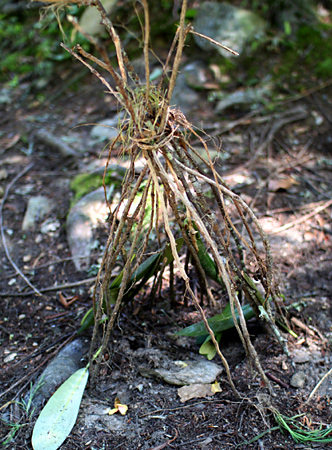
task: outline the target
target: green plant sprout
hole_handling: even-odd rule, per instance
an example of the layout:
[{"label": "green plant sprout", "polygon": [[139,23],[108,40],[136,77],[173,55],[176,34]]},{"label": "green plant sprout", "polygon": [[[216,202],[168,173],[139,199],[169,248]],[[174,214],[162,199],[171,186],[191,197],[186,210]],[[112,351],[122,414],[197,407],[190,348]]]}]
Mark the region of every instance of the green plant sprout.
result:
[{"label": "green plant sprout", "polygon": [[26,401],[23,397],[20,401],[9,402],[18,405],[20,411],[21,411],[26,422],[9,422],[3,419],[1,419],[4,423],[10,430],[3,440],[2,445],[6,445],[12,441],[18,431],[22,428],[30,425],[31,419],[35,411],[35,407],[33,405],[33,400],[37,392],[41,387],[44,383],[42,377],[34,387],[31,381],[30,386],[30,391],[28,395],[28,399]]},{"label": "green plant sprout", "polygon": [[305,413],[289,417],[282,414],[276,408],[272,407],[271,410],[274,418],[278,425],[269,429],[249,440],[238,444],[237,447],[244,445],[248,445],[260,439],[267,434],[273,431],[280,430],[284,434],[289,435],[296,443],[305,444],[310,442],[314,442],[320,444],[332,443],[332,426],[324,429],[322,423],[318,428],[314,429],[308,427],[299,422],[298,418],[305,416]]}]

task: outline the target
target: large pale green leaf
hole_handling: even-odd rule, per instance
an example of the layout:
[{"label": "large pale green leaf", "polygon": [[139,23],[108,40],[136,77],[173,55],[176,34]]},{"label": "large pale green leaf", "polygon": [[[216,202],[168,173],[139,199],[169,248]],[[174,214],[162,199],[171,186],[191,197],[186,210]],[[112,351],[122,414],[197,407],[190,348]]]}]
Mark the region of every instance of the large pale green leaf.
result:
[{"label": "large pale green leaf", "polygon": [[59,387],[46,404],[38,418],[33,430],[32,439],[32,445],[34,450],[57,450],[68,436],[72,429],[76,421],[81,401],[88,378],[89,373],[87,368],[81,368],[72,375]]}]

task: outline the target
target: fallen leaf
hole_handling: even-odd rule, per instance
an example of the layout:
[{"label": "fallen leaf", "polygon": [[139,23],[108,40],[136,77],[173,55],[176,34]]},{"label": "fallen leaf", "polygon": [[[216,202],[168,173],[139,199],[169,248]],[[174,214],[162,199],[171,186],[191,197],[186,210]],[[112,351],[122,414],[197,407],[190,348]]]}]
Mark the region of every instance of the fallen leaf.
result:
[{"label": "fallen leaf", "polygon": [[72,303],[79,299],[79,297],[77,295],[72,297],[66,298],[63,296],[62,292],[59,292],[59,301],[65,308],[69,307]]},{"label": "fallen leaf", "polygon": [[21,136],[20,134],[17,134],[10,138],[5,138],[0,141],[1,143],[1,147],[5,150],[7,150],[14,146],[19,140],[20,140]]},{"label": "fallen leaf", "polygon": [[78,414],[81,402],[87,382],[89,374],[88,368],[82,368],[73,373],[56,391],[49,400],[41,412],[34,427],[32,437],[32,446],[34,450],[57,450],[66,439],[75,424]]},{"label": "fallen leaf", "polygon": [[271,180],[268,185],[268,190],[274,192],[276,192],[280,190],[289,190],[293,185],[297,185],[300,183],[294,179],[295,178],[289,176],[289,177],[276,180]]},{"label": "fallen leaf", "polygon": [[214,395],[217,392],[221,392],[221,387],[220,389],[219,383],[216,382],[212,384],[193,384],[186,386],[184,386],[178,389],[178,394],[180,397],[182,403],[187,401],[193,398],[203,398]]},{"label": "fallen leaf", "polygon": [[211,391],[214,393],[219,392],[223,391],[222,390],[219,383],[216,380],[213,384],[212,382],[211,389]]},{"label": "fallen leaf", "polygon": [[108,412],[108,415],[112,415],[118,412],[120,412],[121,415],[125,415],[127,413],[128,407],[127,405],[121,404],[117,396],[114,403],[114,405],[115,407]]}]

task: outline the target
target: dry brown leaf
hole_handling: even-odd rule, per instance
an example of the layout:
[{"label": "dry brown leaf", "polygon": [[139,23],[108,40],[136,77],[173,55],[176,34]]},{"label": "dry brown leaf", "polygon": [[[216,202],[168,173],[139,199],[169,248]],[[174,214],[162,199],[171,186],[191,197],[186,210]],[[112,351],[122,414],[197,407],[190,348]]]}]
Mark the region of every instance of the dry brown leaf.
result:
[{"label": "dry brown leaf", "polygon": [[293,177],[289,176],[289,177],[276,180],[271,180],[268,185],[268,187],[269,191],[276,192],[280,190],[288,190],[294,185],[300,184]]},{"label": "dry brown leaf", "polygon": [[79,297],[77,296],[78,295],[67,298],[65,298],[61,291],[60,293],[59,291],[59,301],[65,308],[69,307],[72,303],[79,299]]},{"label": "dry brown leaf", "polygon": [[178,394],[180,397],[182,403],[187,401],[193,398],[204,398],[208,396],[213,396],[217,392],[221,391],[219,384],[214,383],[212,384],[193,384],[186,386],[184,386],[178,389]]},{"label": "dry brown leaf", "polygon": [[20,140],[21,136],[20,134],[17,134],[10,138],[4,138],[0,140],[0,146],[2,149],[3,150],[7,150],[14,146],[19,140]]}]

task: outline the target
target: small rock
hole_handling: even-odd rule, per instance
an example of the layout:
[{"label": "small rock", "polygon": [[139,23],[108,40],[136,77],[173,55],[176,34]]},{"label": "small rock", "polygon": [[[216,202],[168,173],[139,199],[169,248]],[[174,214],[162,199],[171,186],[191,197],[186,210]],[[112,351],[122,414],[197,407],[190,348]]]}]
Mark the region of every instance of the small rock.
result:
[{"label": "small rock", "polygon": [[43,239],[41,234],[38,234],[35,239],[35,243],[37,244],[41,243]]},{"label": "small rock", "polygon": [[145,376],[156,376],[162,379],[167,383],[180,386],[194,384],[204,384],[213,383],[218,375],[222,372],[222,368],[218,365],[212,362],[205,360],[198,361],[187,362],[184,368],[173,362],[173,367],[169,369],[165,368],[144,368],[140,367],[141,374]]},{"label": "small rock", "polygon": [[[95,7],[86,8],[80,19],[79,24],[83,29],[87,33],[92,36],[101,34],[105,31],[105,27],[101,23],[101,15]],[[117,0],[102,0],[102,4],[105,10],[108,16],[114,9],[117,3]]]},{"label": "small rock", "polygon": [[5,169],[0,169],[0,181],[3,180],[7,179],[8,175],[8,171]]},{"label": "small rock", "polygon": [[5,362],[3,363],[8,363],[12,361],[16,358],[17,354],[18,353],[11,353],[5,357],[3,361]]},{"label": "small rock", "polygon": [[[250,47],[250,44],[264,35],[266,25],[264,20],[253,12],[243,9],[238,8],[227,3],[205,2],[199,6],[194,23],[194,30],[211,38],[241,54]],[[234,57],[231,53],[213,44],[202,38],[195,36],[195,40],[198,46],[207,52],[215,49],[223,56],[229,59]]]},{"label": "small rock", "polygon": [[[0,90],[0,105],[9,104],[13,101],[12,100],[11,94],[13,90],[8,88],[3,88],[1,89]],[[4,6],[4,5],[5,4],[1,5]]]},{"label": "small rock", "polygon": [[213,440],[211,437],[207,437],[209,438],[203,439],[205,440],[199,443],[198,444],[199,447],[203,450],[205,450],[210,443],[214,441]]},{"label": "small rock", "polygon": [[306,379],[306,375],[304,372],[300,371],[291,376],[290,385],[295,388],[303,388],[305,384]]},{"label": "small rock", "polygon": [[293,362],[296,363],[300,364],[308,362],[311,358],[308,352],[303,349],[294,349],[291,353],[291,357],[293,358]]},{"label": "small rock", "polygon": [[50,219],[52,218],[48,219],[44,222],[42,223],[40,231],[42,232],[40,233],[51,235],[51,236],[55,234],[53,233],[60,228],[60,223],[58,220]]},{"label": "small rock", "polygon": [[27,184],[20,187],[18,187],[15,191],[15,193],[25,196],[29,194],[35,189],[35,185],[33,184]]},{"label": "small rock", "polygon": [[55,205],[51,200],[44,196],[36,196],[30,198],[28,204],[26,212],[24,218],[22,226],[22,230],[27,230],[35,228],[37,221],[41,219],[51,212]]},{"label": "small rock", "polygon": [[82,411],[84,411],[84,417],[85,427],[90,430],[94,429],[98,431],[105,431],[122,435],[127,432],[127,429],[131,427],[126,418],[118,415],[110,415],[106,412],[111,408],[105,408],[105,404],[99,404],[95,402],[92,402],[88,399],[83,402],[82,407]]}]

